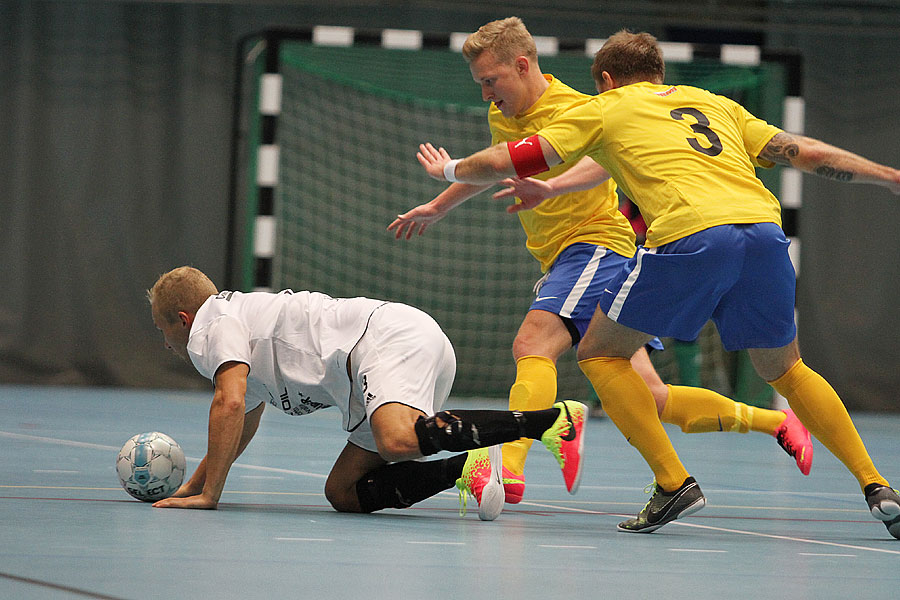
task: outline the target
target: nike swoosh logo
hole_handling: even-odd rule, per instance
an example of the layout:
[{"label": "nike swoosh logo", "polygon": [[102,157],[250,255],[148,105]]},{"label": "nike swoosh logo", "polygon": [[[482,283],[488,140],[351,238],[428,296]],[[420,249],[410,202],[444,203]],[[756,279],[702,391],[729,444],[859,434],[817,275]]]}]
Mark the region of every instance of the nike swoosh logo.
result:
[{"label": "nike swoosh logo", "polygon": [[544,300],[554,299],[558,298],[556,296],[542,297],[539,296],[535,298],[535,302],[543,301]]},{"label": "nike swoosh logo", "polygon": [[[674,508],[674,504],[678,501],[683,494],[683,492],[673,496],[666,504],[662,506],[660,510],[656,511],[648,507],[647,518],[648,523],[654,524],[665,518],[670,511]],[[689,489],[696,486],[696,483],[691,483],[685,490]]]},{"label": "nike swoosh logo", "polygon": [[566,434],[561,436],[562,441],[570,442],[575,439],[575,426],[569,410],[567,405],[563,403],[563,408],[565,409],[566,415],[567,420],[569,425],[568,430]]},{"label": "nike swoosh logo", "polygon": [[525,140],[522,140],[515,144],[514,148],[517,148],[523,145],[533,145],[533,143],[529,141]]}]

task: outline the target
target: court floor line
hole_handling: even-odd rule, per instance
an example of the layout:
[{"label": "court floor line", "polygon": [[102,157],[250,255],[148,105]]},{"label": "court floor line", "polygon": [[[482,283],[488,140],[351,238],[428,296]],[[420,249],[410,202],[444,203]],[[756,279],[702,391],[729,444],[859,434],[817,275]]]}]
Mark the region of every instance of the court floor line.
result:
[{"label": "court floor line", "polygon": [[121,448],[106,445],[84,442],[39,436],[0,431],[0,437],[30,441],[49,443],[68,446],[113,451],[118,452]]},{"label": "court floor line", "polygon": [[[856,493],[810,492],[795,492],[780,490],[746,490],[724,489],[705,489],[706,494],[719,493],[738,493],[748,495],[773,495],[784,496],[788,495],[805,496],[814,495],[819,498],[856,498],[860,495]],[[0,437],[6,437],[16,439],[104,450],[119,451],[117,447],[71,440],[0,431]],[[315,478],[326,479],[328,475],[297,470],[245,464],[240,462],[236,462],[231,466],[240,468],[267,472],[306,476]],[[626,486],[609,486],[581,485],[580,489],[585,490],[608,491],[632,491],[636,488]],[[560,486],[549,484],[536,484],[529,484],[529,488],[555,488]],[[760,507],[742,506],[733,506],[729,508],[752,509]],[[187,460],[199,462],[202,458],[192,457],[186,457]],[[846,510],[851,512],[855,509],[817,509],[821,510]],[[575,503],[581,502],[589,503],[594,501],[585,501],[571,500]],[[443,492],[456,496],[457,492]],[[785,510],[794,510],[789,507],[784,507]]]},{"label": "court floor line", "polygon": [[[742,530],[678,521],[673,521],[666,526],[679,526],[693,528],[766,538],[805,543],[848,549],[858,550],[889,554],[900,555],[900,550],[892,550],[817,540]],[[550,505],[522,501],[520,505],[526,505],[581,513],[610,515],[610,513],[602,513],[598,511],[555,505]],[[616,515],[611,516],[630,518],[634,515]]]},{"label": "court floor line", "polygon": [[120,597],[97,593],[82,589],[53,583],[36,579],[0,572],[0,578],[3,578],[21,583],[47,588],[53,589],[97,600],[125,600]]},{"label": "court floor line", "polygon": [[[848,549],[900,555],[900,550],[891,550],[801,538],[763,533],[676,521],[669,524],[730,533],[820,545]],[[53,438],[0,431],[0,437],[4,437],[97,449],[118,451],[118,448],[104,445]],[[233,463],[233,467],[243,468],[269,472],[294,474],[324,479],[327,475],[294,470]],[[521,505],[547,509],[547,508],[589,514],[610,514],[597,511],[561,505],[553,505],[531,502],[522,502]],[[628,519],[634,515],[614,515]],[[442,494],[453,494],[453,492],[442,492]]]},{"label": "court floor line", "polygon": [[[711,488],[704,486],[703,490],[705,494],[735,494],[764,496],[768,495],[789,496],[828,498],[838,499],[843,498],[859,498],[859,492],[825,492],[773,490],[750,490],[730,488]],[[578,490],[607,491],[632,491],[637,488],[626,486],[602,486],[581,484]],[[554,489],[561,487],[555,484],[528,483],[529,489],[543,488]]]},{"label": "court floor line", "polygon": [[[766,511],[837,513],[846,513],[859,514],[861,509],[830,507],[801,507],[737,505],[716,503],[708,505],[720,509]],[[637,506],[643,506],[645,502],[632,501],[628,502],[623,502],[603,500],[567,500],[562,501],[550,500],[543,501],[555,506],[561,506],[571,507],[575,505],[587,506],[592,505],[632,507]],[[448,492],[455,496],[457,492]],[[774,491],[772,495],[778,495]]]},{"label": "court floor line", "polygon": [[[860,509],[831,508],[827,507],[821,508],[770,506],[746,506],[717,504],[713,507],[722,510],[744,510],[761,511],[819,513],[845,513],[860,514]],[[0,484],[0,489],[19,490],[69,490],[92,491],[120,491],[121,487],[30,485],[22,484],[18,485]],[[547,500],[549,506],[559,510],[550,512],[568,511],[573,509],[573,504],[627,507],[641,507],[639,502],[619,502],[602,500],[584,501],[569,500],[557,502]],[[232,490],[225,489],[222,495],[279,496],[313,496],[324,497],[324,492],[292,492],[288,491]],[[457,499],[458,493],[453,491],[445,491],[438,494],[449,499]],[[735,517],[724,516],[720,518],[733,518],[771,520],[777,520],[772,517]],[[609,515],[610,511],[588,511],[596,514]],[[308,475],[325,479],[324,475],[311,473]],[[868,519],[856,519],[852,522],[868,522]],[[799,519],[786,517],[782,520],[795,521]],[[800,519],[807,521],[820,521],[823,519]],[[290,471],[290,474],[306,474],[303,472]],[[251,465],[245,465],[246,468],[258,468]],[[523,502],[522,505],[530,505],[530,502]],[[528,512],[548,512],[546,511],[524,511]]]},{"label": "court floor line", "polygon": [[[70,440],[0,431],[0,437],[30,441],[101,450],[108,451],[118,452],[121,448],[111,446]],[[237,462],[231,464],[233,468],[251,469],[271,473],[276,473],[298,475],[322,479],[326,479],[327,475],[316,473],[287,469],[245,464]],[[201,458],[186,456],[186,460],[200,463]]]},{"label": "court floor line", "polygon": [[[723,489],[706,489],[706,494],[723,493],[739,493],[747,495],[772,496],[784,496],[788,495],[805,496],[814,495],[819,498],[858,498],[858,493],[830,493],[794,492],[779,490],[745,490]],[[118,452],[119,448],[111,446],[63,439],[0,431],[0,437],[78,447]],[[326,474],[257,465],[250,465],[239,462],[234,462],[232,468],[253,470],[270,473],[296,475],[321,479],[327,479]],[[837,512],[856,512],[856,509],[822,508],[769,507],[717,505],[717,508],[725,508],[751,510],[780,510],[793,511],[797,510]],[[612,491],[633,491],[634,488],[623,486],[601,486],[581,485],[581,490]],[[529,488],[554,488],[559,486],[547,484],[529,484]],[[588,501],[572,500],[568,502],[586,504],[597,503],[599,501]],[[639,503],[617,503],[601,502],[605,505],[616,504],[625,506],[634,505]],[[199,462],[202,458],[194,457],[186,457],[188,461]],[[456,497],[457,492],[442,492]]]}]

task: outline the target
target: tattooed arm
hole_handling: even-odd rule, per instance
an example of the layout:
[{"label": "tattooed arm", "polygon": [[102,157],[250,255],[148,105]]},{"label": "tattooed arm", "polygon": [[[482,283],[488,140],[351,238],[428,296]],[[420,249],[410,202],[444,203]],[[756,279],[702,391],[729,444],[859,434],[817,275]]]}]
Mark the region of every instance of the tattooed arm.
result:
[{"label": "tattooed arm", "polygon": [[843,182],[870,183],[887,187],[895,194],[900,194],[900,170],[881,165],[850,152],[809,137],[782,132],[773,137],[760,153],[759,158],[783,165],[789,166],[830,179]]}]

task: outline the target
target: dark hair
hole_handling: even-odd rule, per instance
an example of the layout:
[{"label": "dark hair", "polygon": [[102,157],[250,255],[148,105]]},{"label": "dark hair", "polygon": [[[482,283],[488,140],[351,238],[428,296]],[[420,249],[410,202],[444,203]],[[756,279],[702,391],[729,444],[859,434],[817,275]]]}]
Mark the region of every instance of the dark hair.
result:
[{"label": "dark hair", "polygon": [[595,55],[591,70],[594,79],[598,86],[602,81],[602,72],[606,71],[619,83],[625,85],[642,81],[647,81],[659,84],[663,83],[665,76],[665,66],[660,47],[655,37],[645,32],[635,34],[623,29],[609,38]]}]

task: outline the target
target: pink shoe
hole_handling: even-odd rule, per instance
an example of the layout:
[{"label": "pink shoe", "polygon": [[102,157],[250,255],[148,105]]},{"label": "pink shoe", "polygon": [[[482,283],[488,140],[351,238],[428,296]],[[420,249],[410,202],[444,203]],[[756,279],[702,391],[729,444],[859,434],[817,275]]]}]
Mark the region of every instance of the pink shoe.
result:
[{"label": "pink shoe", "polygon": [[505,502],[509,504],[516,504],[521,502],[523,498],[525,486],[525,480],[524,475],[516,475],[510,471],[504,466],[502,469],[502,481],[505,492]]},{"label": "pink shoe", "polygon": [[[457,487],[464,489],[475,498],[479,505],[482,506],[482,494],[485,488],[494,488],[491,481],[494,458],[487,449],[470,450],[461,478],[457,482]],[[525,486],[525,480],[524,475],[516,475],[503,465],[500,478],[505,495],[505,503],[516,504],[522,502]],[[497,455],[502,456],[497,449]]]},{"label": "pink shoe", "polygon": [[578,489],[582,475],[583,457],[584,427],[586,416],[588,412],[587,406],[579,402],[567,400],[553,404],[555,408],[559,409],[560,413],[553,425],[543,433],[541,440],[544,445],[555,457],[562,471],[566,487],[570,494],[574,494]]},{"label": "pink shoe", "polygon": [[503,510],[505,495],[505,487],[502,483],[501,474],[502,458],[501,445],[487,447],[469,451],[460,477],[456,482],[456,486],[459,490],[460,512],[461,516],[466,514],[467,495],[472,495],[479,504],[479,519],[487,521],[491,521],[497,518]]},{"label": "pink shoe", "polygon": [[804,475],[809,475],[813,458],[813,448],[810,433],[790,408],[782,411],[787,416],[773,435],[779,444],[787,453],[795,458],[798,467]]}]

